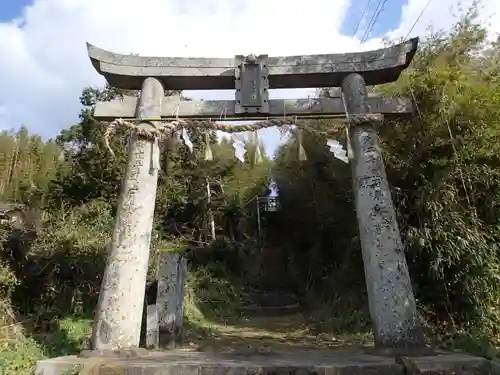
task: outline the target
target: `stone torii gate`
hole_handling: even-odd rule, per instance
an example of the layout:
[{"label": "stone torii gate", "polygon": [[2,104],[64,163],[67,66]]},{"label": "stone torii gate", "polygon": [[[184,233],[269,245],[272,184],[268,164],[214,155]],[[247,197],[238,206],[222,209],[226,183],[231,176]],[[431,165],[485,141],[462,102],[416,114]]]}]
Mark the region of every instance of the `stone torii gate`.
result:
[{"label": "stone torii gate", "polygon": [[[115,88],[141,90],[140,97],[130,97],[96,104],[94,118],[101,120],[126,119],[137,122],[137,130],[131,137],[127,172],[123,182],[111,247],[100,294],[92,340],[94,351],[138,348],[157,183],[158,148],[156,139],[143,136],[142,130],[154,129],[161,122],[188,119],[218,119],[224,113],[224,120],[279,119],[295,117],[300,119],[321,118],[337,118],[347,121],[353,155],[351,161],[355,201],[364,265],[370,312],[373,323],[376,347],[399,348],[420,347],[423,343],[423,336],[418,322],[416,305],[382,157],[377,140],[377,127],[383,117],[402,115],[412,113],[411,101],[404,98],[385,98],[368,96],[366,86],[394,82],[410,63],[417,49],[418,37],[388,48],[359,53],[302,56],[270,57],[266,55],[228,58],[188,58],[148,57],[115,54],[88,44],[88,53],[94,67]],[[343,97],[287,100],[269,100],[269,89],[341,87]],[[235,101],[183,101],[163,95],[165,90],[235,89]]]}]

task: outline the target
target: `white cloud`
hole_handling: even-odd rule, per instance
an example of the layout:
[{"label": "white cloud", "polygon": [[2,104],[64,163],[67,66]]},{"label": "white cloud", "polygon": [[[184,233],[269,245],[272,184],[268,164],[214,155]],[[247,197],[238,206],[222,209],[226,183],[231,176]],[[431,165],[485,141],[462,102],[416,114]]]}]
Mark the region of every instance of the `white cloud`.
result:
[{"label": "white cloud", "polygon": [[[84,86],[102,84],[103,80],[93,69],[87,56],[85,41],[118,53],[136,53],[144,55],[229,57],[236,54],[259,53],[278,55],[333,53],[378,48],[380,40],[371,40],[361,46],[357,40],[339,33],[349,0],[184,0],[119,0],[35,0],[33,4],[25,9],[21,18],[8,23],[0,23],[0,49],[3,53],[0,59],[0,128],[15,128],[22,124],[45,136],[53,136],[61,129],[76,121],[80,107],[78,98]],[[434,0],[412,34],[421,34],[430,20],[438,26],[447,27],[453,20],[448,14],[448,9],[456,0]],[[410,0],[404,10],[401,25],[393,35],[404,35],[416,18],[427,0]],[[193,98],[232,98],[232,92],[189,92]],[[289,92],[271,92],[273,98],[283,97],[306,96],[305,90]],[[499,0],[486,0],[486,11],[491,13],[500,8]],[[278,141],[277,131],[276,136],[266,135]]]},{"label": "white cloud", "polygon": [[[5,51],[0,61],[0,72],[2,79],[0,87],[0,105],[7,109],[0,117],[0,128],[10,128],[24,124],[47,136],[76,121],[79,110],[78,98],[84,86],[102,84],[103,80],[94,71],[87,56],[85,42],[88,41],[102,48],[121,53],[135,53],[147,55],[194,56],[226,57],[244,53],[295,54],[331,52],[357,48],[356,41],[340,36],[338,31],[347,5],[347,1],[313,0],[277,0],[273,1],[255,0],[144,0],[139,3],[135,0],[36,0],[32,6],[26,8],[21,19],[0,24],[0,50]],[[192,93],[196,97],[214,97],[218,93],[227,98],[233,96],[230,92],[212,93]],[[317,25],[322,25],[321,34],[317,29]],[[284,95],[274,93],[274,97]]]},{"label": "white cloud", "polygon": [[[455,23],[457,19],[454,15],[459,9],[468,10],[475,0],[431,0],[418,22],[410,33],[410,37],[414,36],[425,35],[429,27],[431,27],[436,30],[443,29],[448,29]],[[409,0],[407,4],[403,7],[401,20],[398,28],[387,35],[391,37],[406,37],[407,33],[413,26],[415,22],[428,2],[428,0]],[[483,0],[480,9],[480,18],[486,22],[491,35],[500,32],[500,2],[497,0]]]}]

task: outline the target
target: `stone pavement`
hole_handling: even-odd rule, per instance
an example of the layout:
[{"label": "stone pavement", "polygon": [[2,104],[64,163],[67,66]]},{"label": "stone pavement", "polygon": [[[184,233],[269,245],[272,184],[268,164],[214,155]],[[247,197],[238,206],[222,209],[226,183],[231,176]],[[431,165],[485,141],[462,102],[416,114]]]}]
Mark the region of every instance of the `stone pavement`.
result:
[{"label": "stone pavement", "polygon": [[486,359],[458,353],[440,353],[434,356],[420,357],[402,357],[370,355],[359,349],[301,350],[274,352],[261,352],[249,349],[231,352],[198,352],[181,350],[149,352],[133,358],[112,358],[96,357],[84,358],[76,356],[68,356],[38,361],[34,375],[57,375],[76,374],[78,369],[82,375],[220,375],[224,374],[237,375],[385,375],[414,375],[418,374],[439,375],[489,375],[500,375],[499,368]]}]

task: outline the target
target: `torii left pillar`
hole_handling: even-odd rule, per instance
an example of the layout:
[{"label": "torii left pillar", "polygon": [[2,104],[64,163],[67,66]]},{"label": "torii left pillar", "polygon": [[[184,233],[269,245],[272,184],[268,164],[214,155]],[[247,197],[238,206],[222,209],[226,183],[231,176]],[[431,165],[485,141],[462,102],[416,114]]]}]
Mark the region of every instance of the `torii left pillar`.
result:
[{"label": "torii left pillar", "polygon": [[[150,249],[150,244],[157,186],[159,158],[157,142],[152,139],[146,138],[134,132],[131,136],[127,171],[122,186],[110,251],[101,287],[92,338],[92,349],[102,351],[138,348],[143,314],[143,307]],[[161,107],[164,96],[163,84],[155,78],[146,78],[143,82],[136,114],[138,120],[147,120],[160,119]],[[152,126],[145,121],[138,126],[146,130]]]}]

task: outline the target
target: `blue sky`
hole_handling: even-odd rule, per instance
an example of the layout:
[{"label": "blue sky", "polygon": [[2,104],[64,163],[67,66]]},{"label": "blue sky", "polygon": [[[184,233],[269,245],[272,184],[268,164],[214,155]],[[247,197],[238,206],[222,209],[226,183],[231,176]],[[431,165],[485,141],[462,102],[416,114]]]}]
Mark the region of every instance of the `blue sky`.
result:
[{"label": "blue sky", "polygon": [[[358,1],[351,1],[348,7],[346,16],[341,26],[341,32],[345,35],[354,35],[357,26],[360,25],[356,34],[359,38],[362,38],[376,10],[380,12],[376,22],[374,24],[371,32],[367,37],[382,37],[389,31],[396,28],[399,24],[401,18],[402,8],[408,2],[405,0],[387,0],[382,8],[383,1],[379,4],[378,0],[362,0]],[[363,19],[359,22],[365,8],[366,10]]]},{"label": "blue sky", "polygon": [[21,16],[24,7],[31,4],[33,0],[3,0],[0,4],[0,22],[4,21],[8,21],[14,18]]},{"label": "blue sky", "polygon": [[[387,0],[386,4],[372,30],[371,37],[380,37],[390,30],[398,26],[401,16],[401,7],[406,4],[406,0]],[[354,31],[360,20],[360,16],[367,5],[367,1],[360,0],[358,1],[351,1],[348,8],[346,16],[341,25],[341,32],[345,35],[353,35]],[[21,16],[24,7],[33,3],[33,0],[2,0],[0,7],[0,22],[12,20]],[[357,35],[361,38],[378,4],[378,0],[369,0],[364,19],[359,28]],[[182,10],[180,11],[185,13],[187,0],[176,0],[176,5]],[[238,3],[238,0],[234,0],[234,3]]]}]

